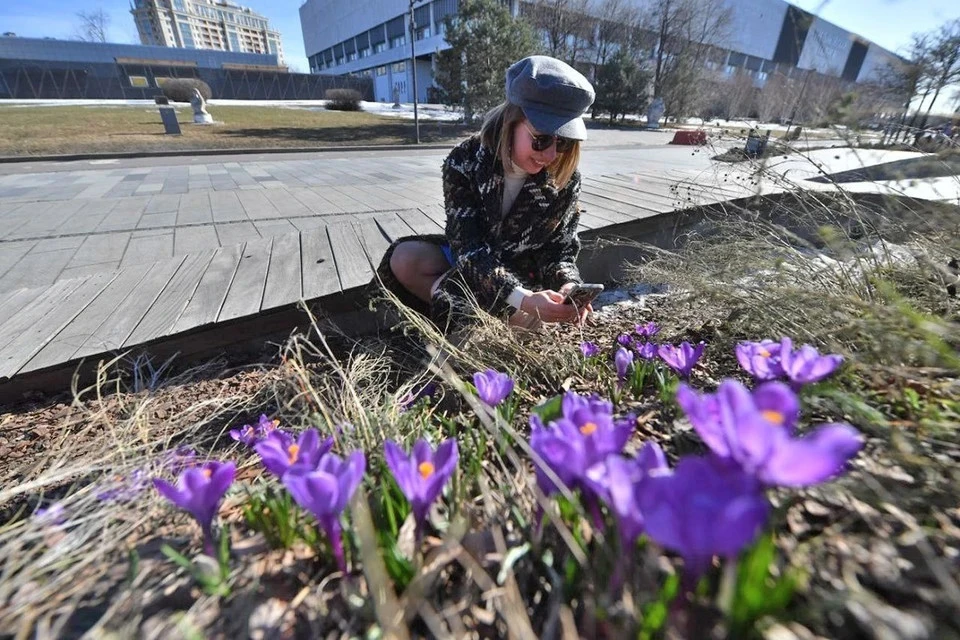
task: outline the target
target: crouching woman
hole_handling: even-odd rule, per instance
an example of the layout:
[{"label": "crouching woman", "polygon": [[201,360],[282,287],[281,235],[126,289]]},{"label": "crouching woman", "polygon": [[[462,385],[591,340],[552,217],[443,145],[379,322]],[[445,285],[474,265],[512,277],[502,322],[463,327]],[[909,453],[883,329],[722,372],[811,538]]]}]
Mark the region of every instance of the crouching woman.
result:
[{"label": "crouching woman", "polygon": [[454,148],[443,164],[443,187],[446,216],[445,235],[403,237],[390,246],[378,271],[379,278],[406,304],[430,316],[441,327],[451,322],[458,324],[471,316],[474,304],[516,326],[530,327],[542,322],[581,322],[590,310],[563,303],[564,293],[582,280],[575,263],[580,248],[578,198],[581,181],[579,170],[580,142],[587,137],[582,115],[594,100],[594,89],[583,75],[561,61],[545,56],[531,56],[511,65],[506,74],[506,101],[488,113],[480,132]]}]

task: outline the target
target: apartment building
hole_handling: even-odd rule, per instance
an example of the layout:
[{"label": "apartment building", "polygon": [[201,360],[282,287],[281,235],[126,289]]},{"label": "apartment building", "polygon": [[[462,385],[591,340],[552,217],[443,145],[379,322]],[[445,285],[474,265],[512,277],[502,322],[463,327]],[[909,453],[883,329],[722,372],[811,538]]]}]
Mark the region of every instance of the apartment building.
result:
[{"label": "apartment building", "polygon": [[282,65],[283,59],[280,33],[270,28],[268,19],[250,9],[222,0],[132,0],[131,10],[141,39],[141,44],[170,47],[208,49],[235,52],[275,55]]}]

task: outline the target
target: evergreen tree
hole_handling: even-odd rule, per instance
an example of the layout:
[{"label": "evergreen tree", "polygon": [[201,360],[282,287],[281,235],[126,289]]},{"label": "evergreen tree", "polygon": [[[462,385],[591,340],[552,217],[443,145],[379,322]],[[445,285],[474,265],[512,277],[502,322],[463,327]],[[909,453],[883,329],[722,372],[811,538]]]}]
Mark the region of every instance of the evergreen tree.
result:
[{"label": "evergreen tree", "polygon": [[461,0],[458,13],[445,19],[445,38],[451,49],[438,53],[435,81],[441,90],[445,104],[462,105],[467,122],[500,103],[505,97],[505,72],[512,63],[526,56],[536,53],[538,48],[534,32],[526,23],[513,18],[508,9],[496,0]]},{"label": "evergreen tree", "polygon": [[595,88],[597,96],[594,111],[609,114],[611,124],[620,115],[638,113],[646,107],[647,86],[651,75],[638,65],[628,54],[625,49],[621,48],[608,58],[606,62],[597,69]]}]

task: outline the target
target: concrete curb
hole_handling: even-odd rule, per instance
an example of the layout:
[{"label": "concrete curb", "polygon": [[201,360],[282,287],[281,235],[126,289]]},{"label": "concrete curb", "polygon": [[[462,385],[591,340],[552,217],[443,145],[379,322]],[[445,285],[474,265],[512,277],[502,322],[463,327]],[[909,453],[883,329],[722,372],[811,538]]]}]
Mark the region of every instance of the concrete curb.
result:
[{"label": "concrete curb", "polygon": [[246,148],[242,149],[210,149],[120,152],[100,153],[87,153],[33,156],[0,156],[0,164],[9,163],[46,162],[63,162],[84,160],[127,159],[158,157],[235,155],[323,153],[353,151],[439,150],[450,150],[451,143],[443,144],[373,145],[364,145],[333,147]]}]

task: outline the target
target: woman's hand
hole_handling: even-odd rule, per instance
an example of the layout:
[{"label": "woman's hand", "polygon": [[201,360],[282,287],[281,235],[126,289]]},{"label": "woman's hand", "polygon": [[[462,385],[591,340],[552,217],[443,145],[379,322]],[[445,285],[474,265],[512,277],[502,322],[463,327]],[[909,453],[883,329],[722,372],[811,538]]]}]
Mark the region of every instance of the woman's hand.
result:
[{"label": "woman's hand", "polygon": [[[578,308],[579,315],[577,324],[584,325],[589,314],[593,312],[592,303],[588,303],[587,305]],[[576,283],[568,282],[560,288],[560,292],[565,298],[569,291],[576,286]],[[574,304],[566,305],[577,308]]]},{"label": "woman's hand", "polygon": [[537,317],[544,322],[578,322],[581,316],[579,312],[583,313],[585,318],[586,309],[579,310],[573,305],[563,303],[565,296],[561,293],[551,290],[544,290],[535,292],[525,297],[521,304],[521,310],[533,316]]}]

